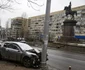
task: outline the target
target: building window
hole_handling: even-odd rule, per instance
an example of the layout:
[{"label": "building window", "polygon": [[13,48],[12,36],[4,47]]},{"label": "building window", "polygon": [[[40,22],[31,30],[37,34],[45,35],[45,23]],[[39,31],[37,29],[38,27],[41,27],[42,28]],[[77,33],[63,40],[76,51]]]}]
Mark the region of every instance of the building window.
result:
[{"label": "building window", "polygon": [[59,28],[57,25],[56,28]]},{"label": "building window", "polygon": [[34,23],[37,24],[39,23]]},{"label": "building window", "polygon": [[52,24],[49,24],[50,27]]},{"label": "building window", "polygon": [[50,15],[50,21],[52,21],[52,19],[53,15]]}]

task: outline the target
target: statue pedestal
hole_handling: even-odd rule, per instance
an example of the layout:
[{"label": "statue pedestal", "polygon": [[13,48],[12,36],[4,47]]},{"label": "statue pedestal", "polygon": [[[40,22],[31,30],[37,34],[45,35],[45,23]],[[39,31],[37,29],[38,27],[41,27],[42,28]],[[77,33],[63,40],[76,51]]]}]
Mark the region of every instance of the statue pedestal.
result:
[{"label": "statue pedestal", "polygon": [[76,26],[77,21],[75,20],[68,19],[63,22],[64,23],[63,30],[63,35],[60,39],[60,41],[67,42],[74,42],[78,40],[75,38],[74,37],[75,33],[74,32],[74,26]]},{"label": "statue pedestal", "polygon": [[72,36],[73,38],[74,34],[74,26],[76,26],[77,21],[73,20],[66,20],[62,23],[64,23],[63,30],[63,36],[67,37],[65,36],[69,37],[67,36],[71,37]]}]

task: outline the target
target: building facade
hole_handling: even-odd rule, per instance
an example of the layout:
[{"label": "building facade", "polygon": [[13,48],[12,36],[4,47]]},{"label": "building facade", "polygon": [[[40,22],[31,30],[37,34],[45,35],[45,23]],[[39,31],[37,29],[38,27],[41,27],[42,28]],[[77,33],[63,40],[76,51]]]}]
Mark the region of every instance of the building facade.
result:
[{"label": "building facade", "polygon": [[27,23],[28,25],[27,20],[26,18],[18,17],[17,18],[13,18],[11,21],[11,37],[15,39],[19,38],[23,38],[26,37],[26,34],[28,30],[28,26]]}]

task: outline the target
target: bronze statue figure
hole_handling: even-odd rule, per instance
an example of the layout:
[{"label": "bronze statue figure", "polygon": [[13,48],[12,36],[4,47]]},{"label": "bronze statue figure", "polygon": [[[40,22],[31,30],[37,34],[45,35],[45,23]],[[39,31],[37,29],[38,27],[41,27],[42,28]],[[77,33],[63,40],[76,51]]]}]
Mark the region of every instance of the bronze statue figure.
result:
[{"label": "bronze statue figure", "polygon": [[77,11],[72,11],[71,7],[71,3],[70,1],[69,6],[65,6],[64,8],[66,16],[67,18],[69,14],[70,16],[71,14],[71,19],[74,19],[74,15],[78,16],[77,15]]}]

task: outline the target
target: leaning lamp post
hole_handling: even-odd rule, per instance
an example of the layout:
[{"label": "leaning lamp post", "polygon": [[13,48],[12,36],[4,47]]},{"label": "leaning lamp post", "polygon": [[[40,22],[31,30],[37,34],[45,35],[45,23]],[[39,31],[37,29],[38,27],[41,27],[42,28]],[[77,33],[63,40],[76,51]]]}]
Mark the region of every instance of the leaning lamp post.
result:
[{"label": "leaning lamp post", "polygon": [[46,11],[45,17],[44,28],[44,35],[43,40],[44,44],[42,48],[42,70],[47,70],[47,66],[46,59],[47,51],[48,39],[49,28],[50,18],[50,12],[51,0],[47,0]]}]

